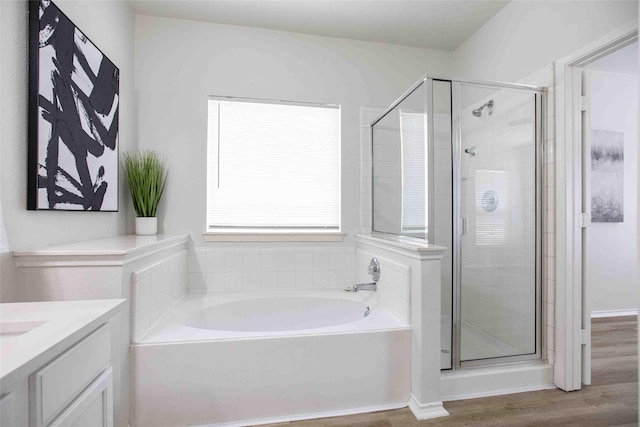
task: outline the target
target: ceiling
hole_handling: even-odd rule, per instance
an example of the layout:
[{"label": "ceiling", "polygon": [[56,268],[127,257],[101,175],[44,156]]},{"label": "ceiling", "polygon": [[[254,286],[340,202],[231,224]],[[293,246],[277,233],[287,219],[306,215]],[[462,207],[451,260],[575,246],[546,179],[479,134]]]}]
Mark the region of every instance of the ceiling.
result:
[{"label": "ceiling", "polygon": [[628,74],[638,74],[638,42],[633,43],[601,58],[585,67],[589,69],[608,72],[614,72]]},{"label": "ceiling", "polygon": [[295,0],[131,0],[134,12],[139,14],[253,27],[350,39],[388,43],[407,46],[448,50],[454,50],[481,27],[507,4],[507,0]]}]

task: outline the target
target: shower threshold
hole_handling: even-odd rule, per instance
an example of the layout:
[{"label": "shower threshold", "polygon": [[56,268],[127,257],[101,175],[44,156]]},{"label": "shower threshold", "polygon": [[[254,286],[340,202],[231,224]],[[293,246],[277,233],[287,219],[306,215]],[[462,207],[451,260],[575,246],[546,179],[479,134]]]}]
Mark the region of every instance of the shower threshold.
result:
[{"label": "shower threshold", "polygon": [[457,370],[441,372],[441,394],[443,402],[499,395],[512,394],[516,393],[556,388],[553,381],[553,366],[542,360],[535,360],[523,362],[514,362],[497,365],[467,368]]}]

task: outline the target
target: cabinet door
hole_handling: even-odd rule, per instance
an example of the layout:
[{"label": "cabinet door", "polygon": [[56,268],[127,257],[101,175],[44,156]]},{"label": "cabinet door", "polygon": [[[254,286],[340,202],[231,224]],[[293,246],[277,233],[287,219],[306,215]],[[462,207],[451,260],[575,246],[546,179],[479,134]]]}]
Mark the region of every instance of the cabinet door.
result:
[{"label": "cabinet door", "polygon": [[112,368],[110,367],[84,390],[76,400],[55,420],[48,427],[113,427],[113,408],[112,385]]},{"label": "cabinet door", "polygon": [[110,331],[107,326],[103,325],[43,368],[31,375],[30,380],[31,399],[32,427],[43,427],[52,423],[62,412],[67,407],[103,372],[106,366],[110,365],[111,350],[110,345]]},{"label": "cabinet door", "polygon": [[14,404],[14,395],[12,392],[0,397],[0,427],[13,427],[17,426],[15,419]]}]

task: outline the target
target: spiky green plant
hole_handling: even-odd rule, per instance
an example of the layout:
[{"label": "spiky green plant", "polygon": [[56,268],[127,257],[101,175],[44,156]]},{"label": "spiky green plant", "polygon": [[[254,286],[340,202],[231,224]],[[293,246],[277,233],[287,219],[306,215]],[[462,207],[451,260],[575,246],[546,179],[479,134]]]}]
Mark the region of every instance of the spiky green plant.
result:
[{"label": "spiky green plant", "polygon": [[164,160],[158,154],[153,151],[147,150],[130,153],[124,152],[124,170],[127,177],[135,211],[138,217],[155,217],[158,205],[163,194],[168,174],[166,170]]}]

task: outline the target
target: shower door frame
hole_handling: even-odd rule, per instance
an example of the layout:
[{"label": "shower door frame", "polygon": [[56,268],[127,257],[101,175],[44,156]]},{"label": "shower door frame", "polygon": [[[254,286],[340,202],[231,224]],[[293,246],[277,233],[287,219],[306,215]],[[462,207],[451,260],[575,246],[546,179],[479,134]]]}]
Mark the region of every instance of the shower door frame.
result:
[{"label": "shower door frame", "polygon": [[[451,82],[452,170],[453,209],[452,264],[453,270],[452,293],[452,331],[451,370],[472,367],[538,360],[542,359],[546,341],[546,332],[542,325],[546,323],[546,314],[542,308],[543,295],[542,278],[542,244],[544,201],[541,193],[545,184],[542,141],[546,101],[546,88],[518,84],[437,79],[429,79],[427,81],[428,88],[432,87],[433,80],[442,80]],[[463,86],[481,87],[488,89],[517,91],[534,95],[535,107],[535,209],[536,213],[535,230],[536,256],[535,269],[535,352],[519,355],[497,357],[465,361],[461,361],[461,306],[462,284],[461,239],[462,224],[461,209],[461,171],[462,157],[461,94]],[[432,134],[428,133],[428,144],[432,147],[434,142]],[[429,169],[434,170],[431,163]],[[429,96],[433,91],[428,91]],[[432,98],[428,104],[432,104]]]}]

